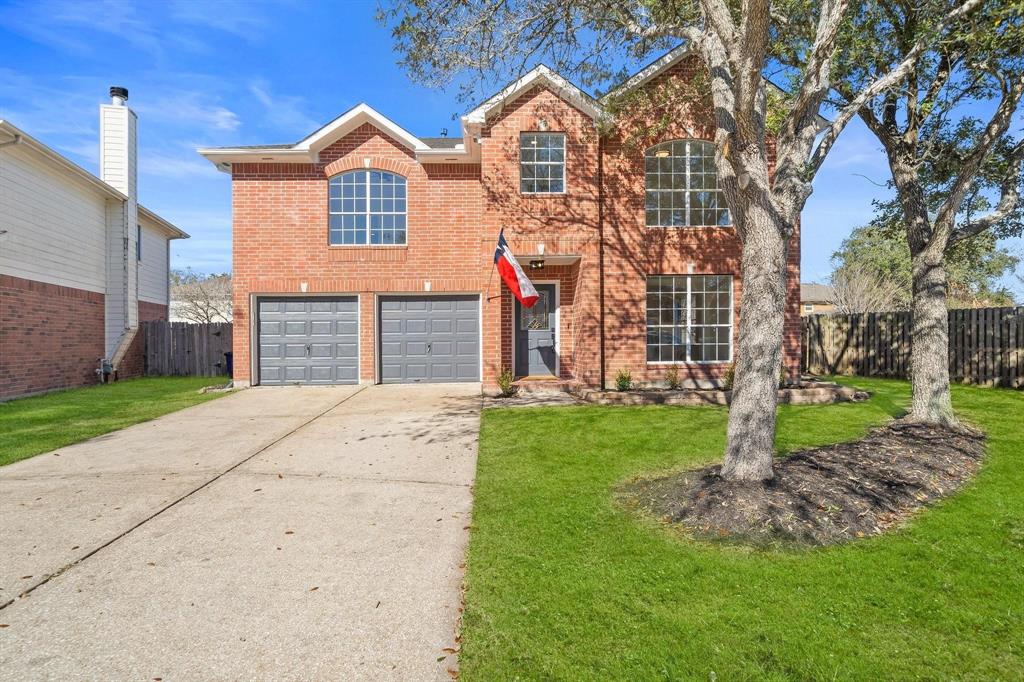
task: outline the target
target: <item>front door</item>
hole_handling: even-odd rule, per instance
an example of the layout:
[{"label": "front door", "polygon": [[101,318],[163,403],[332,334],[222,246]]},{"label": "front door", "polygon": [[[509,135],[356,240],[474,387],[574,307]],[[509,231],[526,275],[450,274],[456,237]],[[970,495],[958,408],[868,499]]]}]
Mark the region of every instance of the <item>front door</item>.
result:
[{"label": "front door", "polygon": [[557,332],[557,301],[554,284],[535,284],[540,298],[532,308],[523,307],[517,300],[515,317],[516,333],[516,373],[521,376],[557,376],[556,336]]}]

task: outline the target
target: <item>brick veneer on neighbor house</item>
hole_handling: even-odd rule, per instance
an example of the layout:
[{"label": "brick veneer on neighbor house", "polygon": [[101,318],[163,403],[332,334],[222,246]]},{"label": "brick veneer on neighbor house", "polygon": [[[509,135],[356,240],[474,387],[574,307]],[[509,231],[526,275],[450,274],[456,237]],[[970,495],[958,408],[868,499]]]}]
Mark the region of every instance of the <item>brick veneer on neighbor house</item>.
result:
[{"label": "brick veneer on neighbor house", "polygon": [[[0,399],[58,389],[97,384],[96,370],[105,352],[104,338],[105,299],[103,294],[0,274]],[[138,333],[118,371],[118,379],[142,376],[144,369],[144,338]],[[140,322],[167,319],[168,309],[166,305],[139,301]]]},{"label": "brick veneer on neighbor house", "polygon": [[79,386],[97,382],[95,370],[104,354],[104,294],[23,279],[0,274],[0,398],[44,391],[56,388]]},{"label": "brick veneer on neighbor house", "polygon": [[[376,380],[375,293],[421,293],[429,280],[431,293],[482,293],[482,370],[484,383],[493,383],[503,367],[513,366],[513,299],[498,277],[489,278],[496,239],[502,227],[515,254],[535,254],[543,242],[545,255],[579,257],[571,265],[549,265],[528,273],[534,281],[560,284],[560,375],[594,385],[600,382],[602,316],[606,341],[604,372],[607,383],[624,367],[639,381],[663,381],[666,366],[646,363],[646,284],[649,274],[732,274],[737,315],[742,284],[739,277],[741,245],[732,228],[647,228],[644,221],[644,149],[661,141],[690,137],[712,139],[709,124],[695,115],[663,130],[655,139],[628,142],[620,131],[636,129],[639,122],[621,118],[609,136],[599,137],[592,118],[544,86],[537,86],[510,101],[480,129],[480,164],[419,163],[410,149],[367,122],[320,152],[319,163],[233,163],[235,379],[250,380],[252,297],[259,294],[360,294],[360,379]],[[407,246],[328,246],[328,177],[355,168],[375,168],[396,173],[407,178]],[[519,192],[519,133],[540,130],[563,132],[566,137],[565,194],[525,195]],[[790,248],[785,343],[786,365],[795,374],[799,363],[799,234]],[[680,365],[684,379],[720,379],[728,363]],[[685,60],[660,75],[649,85],[692,77],[694,62]],[[604,284],[603,316],[601,302],[602,276]]]}]

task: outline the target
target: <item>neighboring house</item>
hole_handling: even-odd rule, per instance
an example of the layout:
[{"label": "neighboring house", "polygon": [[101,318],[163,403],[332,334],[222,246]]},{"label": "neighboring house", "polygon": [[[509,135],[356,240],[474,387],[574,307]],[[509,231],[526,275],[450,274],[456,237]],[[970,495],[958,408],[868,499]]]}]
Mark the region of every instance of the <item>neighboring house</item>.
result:
[{"label": "neighboring house", "polygon": [[834,289],[830,286],[816,283],[801,283],[800,288],[800,305],[801,315],[832,313],[836,310]]},{"label": "neighboring house", "polygon": [[[695,106],[663,132],[630,145],[629,133],[645,129],[644,121],[616,118],[605,136],[598,134],[608,116],[605,105],[541,65],[463,117],[461,138],[417,137],[362,103],[295,144],[201,149],[200,153],[233,178],[234,365],[236,381],[267,384],[441,381],[464,380],[493,384],[504,367],[522,376],[611,385],[619,369],[628,369],[639,383],[661,383],[674,363],[688,384],[719,382],[734,356],[739,311],[741,246],[715,182],[712,107]],[[543,297],[533,309],[520,309],[491,266],[500,229]],[[785,357],[791,376],[799,376],[799,234],[789,251]],[[691,77],[700,64],[683,48],[672,51],[619,87],[631,90]]]},{"label": "neighboring house", "polygon": [[0,398],[97,383],[100,363],[105,360],[112,365],[114,379],[140,375],[143,370],[143,338],[137,332],[141,321],[167,318],[169,240],[189,237],[183,231],[137,203],[136,114],[126,105],[127,90],[111,87],[112,104],[100,106],[100,178],[93,175],[8,122],[0,120]]}]

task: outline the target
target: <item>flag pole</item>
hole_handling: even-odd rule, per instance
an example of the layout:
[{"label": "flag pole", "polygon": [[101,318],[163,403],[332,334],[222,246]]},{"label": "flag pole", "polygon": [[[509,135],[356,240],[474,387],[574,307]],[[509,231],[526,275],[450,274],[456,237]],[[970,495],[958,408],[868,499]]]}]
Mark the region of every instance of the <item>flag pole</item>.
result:
[{"label": "flag pole", "polygon": [[[496,262],[492,254],[492,266],[489,272],[488,280],[486,290],[486,299],[490,301],[490,290],[491,282],[493,278],[493,274],[496,268]],[[503,229],[502,227],[499,232],[499,241],[504,230]]]}]

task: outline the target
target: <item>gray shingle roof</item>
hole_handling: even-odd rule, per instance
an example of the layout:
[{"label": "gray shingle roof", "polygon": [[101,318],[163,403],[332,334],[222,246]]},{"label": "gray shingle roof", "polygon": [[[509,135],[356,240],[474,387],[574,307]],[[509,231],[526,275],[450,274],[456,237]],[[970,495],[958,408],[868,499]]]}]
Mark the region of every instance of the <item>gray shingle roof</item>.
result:
[{"label": "gray shingle roof", "polygon": [[463,144],[463,139],[460,137],[420,137],[419,139],[433,149],[455,149],[457,145]]},{"label": "gray shingle roof", "polygon": [[815,283],[801,283],[800,290],[801,302],[831,302],[835,296],[832,287],[823,284]]}]

